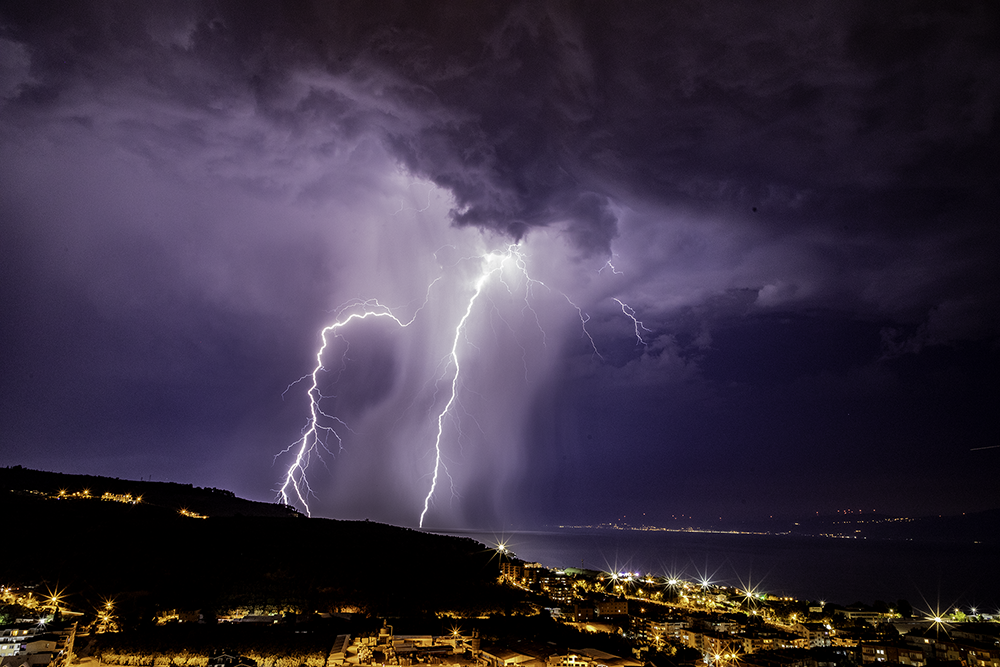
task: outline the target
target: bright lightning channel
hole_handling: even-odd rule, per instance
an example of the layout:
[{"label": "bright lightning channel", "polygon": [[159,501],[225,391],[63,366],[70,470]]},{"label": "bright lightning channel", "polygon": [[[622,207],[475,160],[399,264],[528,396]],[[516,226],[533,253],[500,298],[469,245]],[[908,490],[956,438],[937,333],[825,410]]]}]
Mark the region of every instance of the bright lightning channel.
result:
[{"label": "bright lightning channel", "polygon": [[[437,416],[437,432],[434,445],[435,459],[430,489],[425,497],[418,527],[422,528],[437,486],[439,474],[442,467],[442,453],[441,444],[444,432],[445,420],[457,401],[461,366],[458,351],[459,344],[477,301],[491,278],[496,276],[510,293],[510,288],[503,279],[503,271],[511,264],[522,274],[526,284],[525,299],[525,307],[533,313],[537,324],[539,319],[527,300],[534,284],[550,289],[545,283],[531,277],[527,269],[524,255],[516,244],[509,244],[505,251],[496,251],[480,257],[483,262],[483,271],[475,282],[473,292],[467,301],[465,310],[455,328],[449,355],[449,363],[454,369],[451,378],[451,390],[448,400]],[[581,321],[581,327],[595,354],[600,357],[593,339],[586,327],[589,317],[564,293],[558,291],[577,312]]]},{"label": "bright lightning channel", "polygon": [[[309,497],[315,495],[309,484],[306,473],[314,458],[322,459],[322,451],[332,454],[328,446],[331,437],[336,440],[339,449],[344,444],[339,429],[351,430],[342,419],[323,410],[320,403],[325,397],[319,387],[320,374],[329,370],[322,361],[333,336],[345,340],[340,331],[353,322],[370,318],[387,318],[402,328],[410,326],[429,301],[432,287],[442,278],[438,277],[428,286],[424,301],[408,320],[401,319],[387,306],[374,299],[356,299],[348,302],[336,311],[334,322],[322,329],[320,346],[316,354],[316,363],[312,371],[287,387],[286,392],[301,381],[312,380],[306,395],[309,399],[309,416],[300,438],[280,452],[274,458],[294,451],[294,457],[277,492],[282,503],[287,504],[294,498],[310,517]],[[590,317],[565,294],[530,276],[523,253],[517,244],[509,244],[506,249],[464,259],[481,261],[483,270],[476,279],[462,315],[455,326],[449,351],[444,358],[445,374],[450,370],[450,395],[436,417],[437,429],[434,444],[434,462],[430,485],[419,518],[419,524],[422,528],[438,485],[441,472],[449,476],[442,457],[442,445],[446,421],[458,402],[458,393],[462,369],[459,348],[476,305],[491,279],[495,277],[512,293],[502,274],[512,266],[525,280],[525,308],[533,313],[536,324],[541,328],[537,315],[528,300],[534,286],[538,285],[561,296],[577,311],[583,335],[588,341],[595,356],[603,359],[587,327]],[[636,318],[634,309],[615,297],[623,313],[633,321],[638,342],[646,346],[639,330],[650,331]],[[346,350],[340,361],[345,364]]]},{"label": "bright lightning channel", "polygon": [[388,318],[404,329],[411,324],[429,300],[430,289],[440,278],[430,284],[424,301],[408,321],[401,320],[386,306],[375,299],[364,300],[358,299],[350,301],[337,310],[334,323],[325,327],[321,332],[322,343],[316,355],[316,364],[311,373],[290,384],[285,391],[308,378],[312,381],[307,393],[309,400],[309,417],[300,438],[278,454],[275,458],[294,450],[295,456],[278,491],[282,503],[289,504],[291,494],[295,496],[307,514],[311,516],[308,499],[313,493],[305,474],[314,456],[319,456],[320,449],[330,453],[327,444],[330,437],[334,438],[342,449],[342,437],[335,426],[323,421],[325,419],[344,428],[351,430],[341,419],[324,411],[319,403],[324,397],[319,388],[319,374],[327,369],[322,361],[329,343],[329,335],[341,337],[339,330],[356,320],[372,318]]},{"label": "bright lightning channel", "polygon": [[633,321],[635,333],[638,345],[648,346],[641,333],[642,330],[652,334],[651,330],[644,326],[643,322],[637,319],[635,311],[632,307],[617,298],[612,299],[619,304],[623,313],[630,319]]},{"label": "bright lightning channel", "polygon": [[[476,280],[473,293],[468,302],[464,313],[456,326],[450,353],[451,363],[454,367],[451,384],[451,392],[447,402],[437,417],[437,432],[434,445],[435,459],[430,489],[425,497],[419,520],[419,527],[423,527],[425,517],[429,509],[429,505],[436,489],[441,463],[441,440],[443,435],[445,418],[457,400],[458,382],[461,370],[458,349],[460,339],[474,306],[490,276],[502,269],[502,263],[498,267],[487,270]],[[488,258],[495,256],[491,254]]]},{"label": "bright lightning channel", "polygon": [[596,271],[599,273],[603,273],[604,269],[610,269],[612,274],[617,275],[624,275],[624,273],[616,268],[610,259],[606,261],[606,264]]},{"label": "bright lightning channel", "polygon": [[[652,331],[644,326],[643,322],[637,319],[635,311],[633,308],[618,298],[613,297],[613,300],[618,303],[622,311],[627,317],[633,321],[638,346],[640,344],[647,348],[648,345],[642,336],[640,330],[652,333]],[[617,269],[610,258],[603,267],[599,268],[597,273],[603,273],[605,268],[610,268],[612,274],[618,276],[624,276],[624,272]],[[612,253],[612,259],[618,255]],[[584,317],[581,312],[581,319]]]}]

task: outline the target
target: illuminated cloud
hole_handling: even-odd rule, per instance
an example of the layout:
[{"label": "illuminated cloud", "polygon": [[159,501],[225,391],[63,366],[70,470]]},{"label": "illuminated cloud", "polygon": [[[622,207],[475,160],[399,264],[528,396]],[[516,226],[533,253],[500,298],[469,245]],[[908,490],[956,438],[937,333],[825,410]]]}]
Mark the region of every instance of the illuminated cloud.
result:
[{"label": "illuminated cloud", "polygon": [[[931,468],[959,480],[982,503],[982,466],[964,457],[981,421],[957,418],[991,402],[998,312],[996,16],[991,7],[920,9],[901,2],[875,13],[860,4],[791,3],[767,12],[728,2],[709,6],[644,3],[641,9],[530,3],[488,7],[419,2],[384,5],[376,16],[365,3],[126,6],[7,3],[0,11],[0,159],[4,330],[4,440],[23,463],[203,480],[258,495],[281,477],[267,462],[300,431],[303,405],[283,388],[313,366],[317,335],[338,305],[351,298],[376,298],[404,311],[421,302],[432,279],[458,271],[459,259],[521,240],[534,274],[555,291],[536,294],[548,317],[544,347],[535,322],[517,319],[501,303],[469,341],[492,350],[477,358],[466,404],[484,432],[455,454],[455,523],[493,520],[506,511],[535,519],[601,509],[606,499],[584,497],[603,475],[625,480],[631,453],[647,462],[623,503],[685,503],[685,481],[663,491],[656,473],[686,461],[694,489],[711,474],[737,474],[754,452],[777,461],[771,472],[788,484],[786,496],[751,500],[779,505],[789,498],[822,500],[831,488],[870,488],[875,500],[933,503],[911,492],[844,480],[892,464],[915,480]],[[404,336],[377,327],[350,338],[353,356],[332,393],[362,437],[324,471],[325,513],[405,522],[426,481],[426,426],[443,335],[460,311],[463,278],[455,273],[425,321]],[[806,485],[792,453],[814,429],[832,452],[828,478]],[[916,459],[934,455],[944,437],[955,445],[946,461],[921,469],[871,442],[910,442]],[[643,346],[615,298],[628,305],[651,332]],[[711,502],[740,505],[750,493],[736,483]],[[596,358],[579,331],[581,312],[601,356]]]}]

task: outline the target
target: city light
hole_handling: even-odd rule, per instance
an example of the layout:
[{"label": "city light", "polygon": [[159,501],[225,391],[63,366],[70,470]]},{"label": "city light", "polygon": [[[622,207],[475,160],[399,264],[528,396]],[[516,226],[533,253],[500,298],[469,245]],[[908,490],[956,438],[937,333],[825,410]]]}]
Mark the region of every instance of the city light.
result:
[{"label": "city light", "polygon": [[62,604],[64,595],[65,589],[60,590],[58,589],[47,589],[48,596],[45,601],[47,607],[53,608],[57,611],[59,610],[59,606]]}]

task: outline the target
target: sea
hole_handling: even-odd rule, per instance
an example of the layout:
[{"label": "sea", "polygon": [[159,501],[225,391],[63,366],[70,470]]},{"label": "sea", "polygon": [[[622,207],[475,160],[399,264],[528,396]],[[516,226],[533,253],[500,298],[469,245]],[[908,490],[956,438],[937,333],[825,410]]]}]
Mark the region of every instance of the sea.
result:
[{"label": "sea", "polygon": [[900,599],[908,600],[916,612],[935,613],[958,607],[967,614],[974,607],[979,613],[1000,614],[1000,549],[995,545],[930,543],[763,534],[633,530],[594,528],[562,528],[542,531],[451,532],[447,534],[470,537],[490,548],[502,543],[520,559],[554,568],[576,567],[595,570],[638,573],[700,581],[706,579],[714,583],[799,599],[844,604],[883,601],[893,606]]}]

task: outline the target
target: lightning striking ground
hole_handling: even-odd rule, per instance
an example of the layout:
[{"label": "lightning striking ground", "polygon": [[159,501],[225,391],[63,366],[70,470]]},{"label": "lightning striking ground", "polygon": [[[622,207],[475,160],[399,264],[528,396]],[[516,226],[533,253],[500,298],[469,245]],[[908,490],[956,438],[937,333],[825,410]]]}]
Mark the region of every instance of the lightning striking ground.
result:
[{"label": "lightning striking ground", "polygon": [[502,270],[502,266],[485,272],[476,280],[473,294],[469,299],[465,310],[456,327],[450,353],[450,361],[454,368],[451,383],[451,392],[447,402],[437,417],[437,433],[434,445],[435,459],[430,489],[425,497],[422,511],[419,518],[419,526],[422,527],[437,485],[440,468],[442,463],[441,440],[443,436],[445,418],[451,410],[457,399],[458,389],[458,382],[461,370],[458,348],[460,339],[474,306],[490,276],[496,272]]},{"label": "lightning striking ground", "polygon": [[[448,352],[437,365],[442,369],[438,381],[445,379],[450,390],[442,407],[435,412],[436,432],[433,444],[433,464],[430,474],[430,486],[424,498],[418,524],[422,528],[432,505],[442,474],[450,477],[444,459],[444,446],[447,424],[460,402],[459,398],[463,368],[462,340],[475,350],[480,350],[468,337],[468,328],[479,302],[493,281],[502,285],[512,297],[525,300],[522,310],[530,311],[545,345],[545,333],[537,313],[531,304],[535,288],[540,287],[559,295],[578,313],[582,333],[596,356],[603,359],[587,327],[590,317],[567,295],[532,277],[527,269],[526,256],[517,244],[508,244],[505,249],[457,260],[479,262],[482,266],[471,287],[471,292],[465,300],[461,316],[451,331]],[[293,459],[277,492],[278,499],[285,504],[296,502],[311,516],[309,501],[315,494],[309,484],[307,472],[314,459],[323,460],[323,452],[331,456],[331,438],[339,449],[343,448],[342,430],[352,431],[341,418],[322,409],[322,401],[327,398],[320,389],[320,375],[331,370],[323,362],[332,336],[347,341],[340,332],[354,321],[372,318],[387,318],[403,329],[409,327],[430,300],[433,287],[443,277],[437,277],[428,286],[424,301],[407,320],[400,318],[389,307],[374,299],[356,299],[348,302],[336,311],[335,321],[321,330],[321,344],[316,354],[316,363],[311,373],[290,384],[286,391],[301,382],[311,381],[308,391],[309,415],[300,437],[274,458],[293,452]],[[649,332],[635,316],[635,311],[616,298],[624,313],[634,322],[638,340],[645,346],[639,328]],[[516,296],[505,276],[506,271],[516,272],[523,281],[523,291]],[[346,349],[341,358],[342,370],[346,360]]]},{"label": "lightning striking ground", "polygon": [[[512,290],[503,277],[504,270],[510,263],[520,273],[525,281],[525,307],[533,314],[535,322],[544,335],[537,314],[527,300],[535,285],[551,290],[545,283],[532,277],[528,271],[524,255],[516,244],[509,244],[504,252],[495,252],[476,258],[484,262],[484,269],[475,282],[473,292],[467,301],[464,313],[456,326],[449,355],[454,371],[451,376],[451,392],[445,405],[437,417],[437,433],[434,446],[435,460],[430,489],[425,497],[422,511],[420,515],[419,526],[422,527],[436,489],[439,472],[443,464],[442,459],[441,441],[444,433],[445,420],[458,400],[458,390],[461,365],[458,350],[459,344],[475,306],[490,279],[495,276],[512,295]],[[580,318],[582,330],[596,355],[601,356],[586,326],[590,317],[564,293],[558,292],[577,312]]]},{"label": "lightning striking ground", "polygon": [[[402,328],[409,327],[426,304],[435,279],[428,288],[427,298],[408,321],[401,320],[386,306],[374,299],[364,300],[352,300],[337,310],[335,322],[321,330],[321,345],[316,355],[316,364],[311,373],[290,384],[286,391],[308,377],[312,381],[308,391],[310,416],[300,438],[277,455],[279,456],[294,450],[295,456],[278,491],[278,495],[284,504],[290,504],[290,495],[294,495],[308,515],[310,511],[308,499],[313,493],[306,476],[306,472],[314,456],[318,456],[321,449],[330,453],[327,443],[330,436],[336,439],[338,447],[342,447],[342,437],[334,424],[350,430],[343,420],[326,412],[319,405],[324,397],[319,388],[319,374],[327,369],[322,360],[329,344],[329,335],[339,336],[338,331],[355,320],[362,320],[371,317],[390,319]],[[323,423],[324,418],[333,423]]]}]

